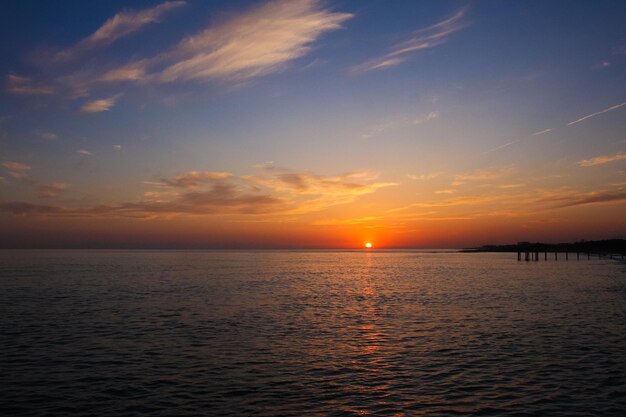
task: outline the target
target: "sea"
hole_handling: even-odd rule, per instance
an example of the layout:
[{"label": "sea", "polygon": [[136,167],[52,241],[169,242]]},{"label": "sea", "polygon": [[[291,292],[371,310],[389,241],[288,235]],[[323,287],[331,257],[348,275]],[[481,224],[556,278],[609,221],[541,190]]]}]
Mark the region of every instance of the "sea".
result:
[{"label": "sea", "polygon": [[560,416],[626,416],[626,265],[620,260],[584,256],[519,262],[515,253],[462,253],[451,251],[277,251],[7,250],[0,251],[0,415],[5,416]]}]

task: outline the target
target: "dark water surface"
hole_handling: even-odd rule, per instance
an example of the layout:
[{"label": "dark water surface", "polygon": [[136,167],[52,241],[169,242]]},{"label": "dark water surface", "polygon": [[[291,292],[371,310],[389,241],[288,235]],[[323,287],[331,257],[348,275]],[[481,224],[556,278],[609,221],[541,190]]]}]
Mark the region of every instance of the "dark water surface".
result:
[{"label": "dark water surface", "polygon": [[626,409],[626,265],[608,260],[517,262],[515,254],[475,254],[407,252],[197,251],[0,251],[0,414],[4,416],[247,415],[282,416],[325,415],[476,415],[623,416]]}]

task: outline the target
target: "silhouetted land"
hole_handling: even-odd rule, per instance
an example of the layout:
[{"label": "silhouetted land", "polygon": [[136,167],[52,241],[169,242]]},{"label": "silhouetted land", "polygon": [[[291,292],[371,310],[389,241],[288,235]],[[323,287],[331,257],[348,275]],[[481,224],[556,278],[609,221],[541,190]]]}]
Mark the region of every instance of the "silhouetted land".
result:
[{"label": "silhouetted land", "polygon": [[551,244],[536,242],[537,243],[525,242],[518,242],[517,244],[503,245],[486,245],[476,248],[463,249],[463,252],[573,252],[588,253],[611,254],[626,254],[626,239],[609,239],[611,240],[587,241],[582,241],[571,243],[565,243]]}]

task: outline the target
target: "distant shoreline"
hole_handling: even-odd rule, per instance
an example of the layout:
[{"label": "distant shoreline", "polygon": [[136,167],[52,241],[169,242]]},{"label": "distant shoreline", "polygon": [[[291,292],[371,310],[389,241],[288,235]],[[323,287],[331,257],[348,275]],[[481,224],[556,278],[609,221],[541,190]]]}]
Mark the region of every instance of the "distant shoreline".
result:
[{"label": "distant shoreline", "polygon": [[571,243],[564,243],[552,244],[537,242],[519,242],[515,244],[503,245],[484,245],[480,247],[462,249],[461,252],[469,253],[476,252],[568,252],[589,253],[612,254],[626,254],[626,239],[608,239],[610,240],[586,241],[582,241]]}]

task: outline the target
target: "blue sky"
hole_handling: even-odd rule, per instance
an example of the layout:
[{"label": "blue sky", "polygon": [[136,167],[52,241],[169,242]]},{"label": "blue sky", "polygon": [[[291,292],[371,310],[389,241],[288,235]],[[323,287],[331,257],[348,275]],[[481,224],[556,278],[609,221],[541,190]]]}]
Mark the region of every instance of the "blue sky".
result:
[{"label": "blue sky", "polygon": [[[484,239],[570,239],[624,235],[623,207],[626,200],[626,26],[626,3],[613,1],[405,1],[297,1],[161,2],[8,2],[0,6],[3,91],[0,97],[0,217],[13,230],[3,245],[10,246],[23,230],[23,222],[35,221],[43,232],[72,218],[78,245],[87,231],[102,233],[93,221],[133,228],[138,218],[157,230],[205,228],[207,237],[219,226],[236,237],[240,224],[252,224],[255,232],[237,241],[261,244],[258,236],[286,247],[296,235],[300,246],[310,234],[311,246],[350,246],[365,238],[378,238],[391,247],[471,244],[478,230],[491,229]],[[193,238],[194,243],[219,246],[219,240]],[[536,224],[537,217],[550,220],[551,228]]]}]

